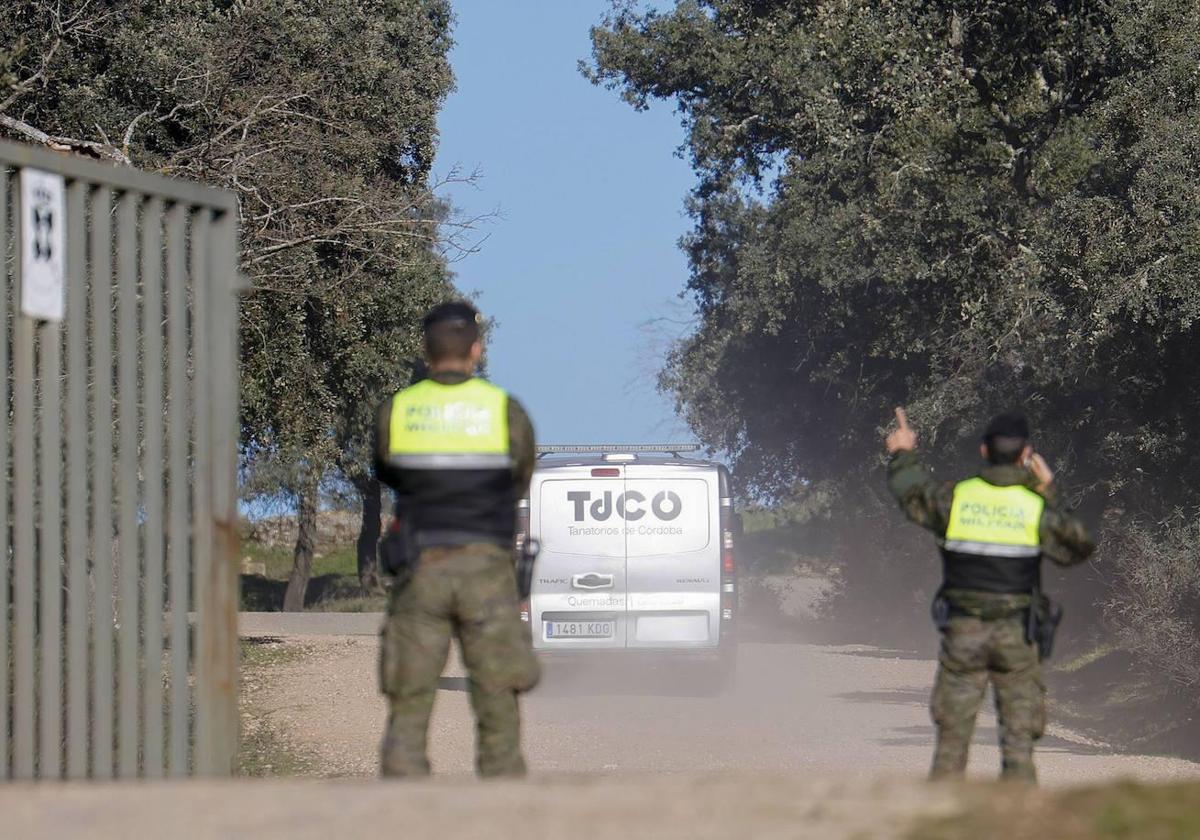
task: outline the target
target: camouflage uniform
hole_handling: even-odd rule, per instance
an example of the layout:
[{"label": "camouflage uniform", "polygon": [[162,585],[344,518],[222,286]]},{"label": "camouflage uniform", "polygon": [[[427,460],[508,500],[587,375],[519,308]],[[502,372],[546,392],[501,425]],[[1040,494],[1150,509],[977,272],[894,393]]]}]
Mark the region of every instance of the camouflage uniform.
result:
[{"label": "camouflage uniform", "polygon": [[[430,767],[426,753],[426,732],[440,677],[445,666],[452,636],[459,639],[468,675],[470,697],[477,724],[477,770],[480,776],[519,776],[526,771],[520,747],[518,695],[533,688],[539,680],[539,664],[534,656],[527,628],[520,619],[512,549],[489,541],[464,544],[433,546],[421,550],[410,578],[392,588],[381,638],[380,685],[389,702],[388,722],[381,748],[381,769],[384,776],[412,777],[429,775]],[[536,457],[533,429],[526,414],[516,399],[508,399],[509,446],[513,462],[513,480],[517,499],[526,493]],[[391,487],[399,483],[393,468],[386,463],[389,403],[381,407],[377,430],[376,474]],[[435,381],[450,385],[467,379],[462,374],[444,373],[430,376]]]},{"label": "camouflage uniform", "polygon": [[426,752],[426,731],[438,683],[444,667],[452,634],[460,639],[464,661],[468,670],[470,697],[477,722],[477,770],[481,776],[522,775],[525,770],[520,748],[517,693],[531,689],[538,681],[538,664],[530,647],[527,629],[519,617],[511,552],[485,542],[461,547],[435,547],[422,551],[416,571],[407,585],[392,591],[383,633],[380,681],[389,702],[389,717],[382,750],[384,775],[417,776],[430,773]]},{"label": "camouflage uniform", "polygon": [[[1002,777],[1032,781],[1036,779],[1032,756],[1034,742],[1042,736],[1045,725],[1045,689],[1036,645],[1026,640],[1026,617],[1032,601],[1031,594],[1007,594],[968,589],[946,589],[943,593],[951,606],[951,616],[943,634],[930,711],[938,732],[931,778],[957,777],[964,773],[975,721],[990,681],[994,687],[1002,755]],[[944,537],[949,522],[955,484],[937,482],[912,451],[898,452],[889,462],[889,487],[910,520]],[[1095,546],[1081,521],[1064,510],[1053,485],[1042,493],[1046,501],[1039,526],[1041,554],[1062,567],[1084,562]],[[994,486],[1036,486],[1036,478],[1024,468],[1013,465],[994,465],[984,468],[979,476]]]}]

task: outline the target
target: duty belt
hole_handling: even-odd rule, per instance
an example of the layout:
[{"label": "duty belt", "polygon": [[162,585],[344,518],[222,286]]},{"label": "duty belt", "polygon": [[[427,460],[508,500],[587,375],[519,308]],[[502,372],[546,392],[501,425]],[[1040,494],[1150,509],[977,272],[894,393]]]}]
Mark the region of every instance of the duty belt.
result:
[{"label": "duty belt", "polygon": [[955,597],[954,590],[950,590],[945,593],[949,608],[949,616],[954,617],[973,617],[985,621],[992,621],[1015,617],[1025,614],[1028,610],[1032,602],[1032,593],[1019,593],[1025,597],[1029,598],[1029,603],[1014,605],[1010,603],[1004,604],[973,604],[968,607],[961,605]]},{"label": "duty belt", "polygon": [[1015,607],[965,609],[950,603],[950,617],[970,617],[977,618],[983,621],[995,621],[1022,615],[1028,611],[1029,606]]}]

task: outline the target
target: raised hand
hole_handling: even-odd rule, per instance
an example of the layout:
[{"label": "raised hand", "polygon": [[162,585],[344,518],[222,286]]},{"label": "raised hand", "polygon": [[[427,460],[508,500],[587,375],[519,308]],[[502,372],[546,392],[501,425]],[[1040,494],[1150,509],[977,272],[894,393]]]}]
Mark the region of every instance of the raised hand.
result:
[{"label": "raised hand", "polygon": [[917,433],[909,426],[905,410],[901,407],[897,407],[894,412],[898,426],[887,435],[885,443],[888,454],[895,454],[898,452],[915,450],[917,443]]}]

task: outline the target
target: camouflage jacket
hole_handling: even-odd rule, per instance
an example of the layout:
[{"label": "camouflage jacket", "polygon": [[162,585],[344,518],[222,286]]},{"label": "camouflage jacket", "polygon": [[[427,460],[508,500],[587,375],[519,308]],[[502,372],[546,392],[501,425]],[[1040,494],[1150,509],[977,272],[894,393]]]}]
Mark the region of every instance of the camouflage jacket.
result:
[{"label": "camouflage jacket", "polygon": [[[888,482],[890,490],[910,520],[931,531],[940,538],[944,537],[949,521],[955,486],[955,482],[938,482],[914,451],[902,451],[891,457],[888,466]],[[1042,556],[1061,566],[1067,567],[1082,563],[1093,553],[1096,544],[1081,520],[1064,508],[1058,490],[1052,485],[1043,492],[1045,505],[1039,527]],[[958,608],[973,612],[987,612],[1001,602],[1013,608],[1023,608],[1029,605],[1029,595],[1009,595],[962,590],[952,590],[945,593]],[[1033,489],[1037,481],[1029,470],[1015,465],[988,465],[980,473],[980,477],[992,484],[1000,486],[1023,485]]]}]

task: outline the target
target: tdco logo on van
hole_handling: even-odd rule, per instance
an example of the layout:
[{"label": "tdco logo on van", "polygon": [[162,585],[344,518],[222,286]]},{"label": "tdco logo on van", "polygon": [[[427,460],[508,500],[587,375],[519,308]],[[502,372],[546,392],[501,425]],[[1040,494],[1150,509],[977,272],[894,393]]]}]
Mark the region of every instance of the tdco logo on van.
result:
[{"label": "tdco logo on van", "polygon": [[[595,521],[607,521],[615,511],[618,517],[629,522],[634,522],[643,518],[648,512],[646,507],[647,497],[636,489],[618,494],[614,499],[612,491],[605,491],[594,500],[590,491],[570,491],[566,494],[569,502],[573,504],[573,521],[582,522],[588,514]],[[682,503],[679,495],[672,491],[659,491],[650,499],[649,510],[655,518],[665,522],[675,520],[682,512]]]}]

